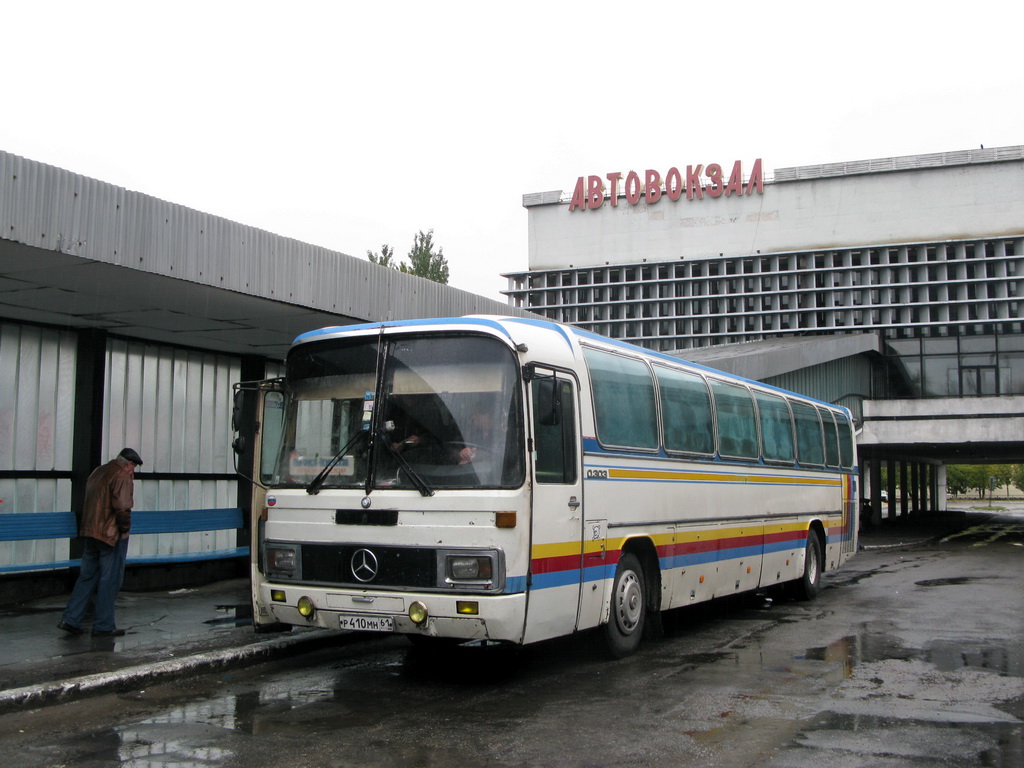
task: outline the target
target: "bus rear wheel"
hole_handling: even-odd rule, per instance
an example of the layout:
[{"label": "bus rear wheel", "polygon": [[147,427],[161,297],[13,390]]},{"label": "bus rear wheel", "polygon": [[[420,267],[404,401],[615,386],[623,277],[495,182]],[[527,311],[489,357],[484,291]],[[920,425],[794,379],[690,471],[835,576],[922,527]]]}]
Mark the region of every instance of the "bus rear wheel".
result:
[{"label": "bus rear wheel", "polygon": [[630,553],[624,553],[619,560],[613,586],[609,620],[604,629],[604,634],[609,653],[616,659],[627,657],[636,651],[642,638],[646,615],[646,591],[643,570],[636,556]]},{"label": "bus rear wheel", "polygon": [[808,534],[805,552],[804,569],[803,576],[791,583],[791,594],[795,600],[806,601],[814,599],[819,592],[822,569],[822,560],[821,543],[818,535],[812,529]]}]

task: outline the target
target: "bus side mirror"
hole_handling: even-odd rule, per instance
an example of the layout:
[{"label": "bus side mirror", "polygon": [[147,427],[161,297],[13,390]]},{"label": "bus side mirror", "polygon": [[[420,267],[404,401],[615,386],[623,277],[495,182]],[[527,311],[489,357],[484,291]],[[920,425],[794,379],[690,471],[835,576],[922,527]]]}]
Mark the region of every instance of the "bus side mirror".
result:
[{"label": "bus side mirror", "polygon": [[543,426],[558,426],[561,422],[562,406],[560,398],[561,388],[556,378],[550,377],[535,380],[536,393],[536,407],[538,423]]},{"label": "bus side mirror", "polygon": [[235,454],[239,456],[243,455],[246,451],[247,445],[245,438],[239,435],[232,442],[232,448]]},{"label": "bus side mirror", "polygon": [[[245,392],[239,389],[234,392],[232,414],[231,419],[232,431],[237,433],[241,430],[242,414],[245,402]],[[244,440],[243,445],[244,448]]]}]

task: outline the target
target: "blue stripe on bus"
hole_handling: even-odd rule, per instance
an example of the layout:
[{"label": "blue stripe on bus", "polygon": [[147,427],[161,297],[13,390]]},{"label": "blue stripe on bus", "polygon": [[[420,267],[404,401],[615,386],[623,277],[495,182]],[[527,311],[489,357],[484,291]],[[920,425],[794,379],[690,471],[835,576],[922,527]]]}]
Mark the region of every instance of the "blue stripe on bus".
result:
[{"label": "blue stripe on bus", "polygon": [[340,326],[332,326],[305,332],[294,339],[293,344],[309,341],[322,336],[330,336],[336,334],[371,330],[411,328],[426,326],[446,325],[483,326],[496,331],[512,341],[511,333],[503,325],[493,319],[476,317],[455,317],[449,318],[419,319]]}]

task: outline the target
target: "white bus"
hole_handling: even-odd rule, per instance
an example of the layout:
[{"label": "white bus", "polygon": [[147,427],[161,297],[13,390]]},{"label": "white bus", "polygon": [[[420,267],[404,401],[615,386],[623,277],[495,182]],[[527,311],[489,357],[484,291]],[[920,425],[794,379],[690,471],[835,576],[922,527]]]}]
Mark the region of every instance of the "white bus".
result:
[{"label": "white bus", "polygon": [[[527,644],[600,626],[613,657],[625,657],[660,626],[660,612],[727,595],[774,586],[804,600],[815,597],[822,571],[838,568],[857,548],[857,465],[851,417],[848,410],[555,323],[521,318],[463,317],[324,328],[298,336],[288,354],[282,379],[236,385],[236,412],[253,414],[257,428],[248,453],[254,466],[252,593],[256,629],[291,625],[403,633],[414,640],[485,641]],[[258,406],[245,406],[250,391],[258,394]]]}]

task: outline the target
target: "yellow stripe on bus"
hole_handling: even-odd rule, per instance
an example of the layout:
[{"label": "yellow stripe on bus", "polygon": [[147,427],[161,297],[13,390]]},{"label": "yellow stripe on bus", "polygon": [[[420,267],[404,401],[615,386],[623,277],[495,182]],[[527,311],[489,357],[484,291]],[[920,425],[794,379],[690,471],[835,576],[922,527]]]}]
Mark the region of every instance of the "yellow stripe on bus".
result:
[{"label": "yellow stripe on bus", "polygon": [[[754,535],[785,533],[807,530],[809,521],[787,523],[756,522],[743,526],[732,526],[724,528],[705,528],[663,532],[654,534],[645,532],[656,547],[670,545],[733,539]],[[580,542],[559,542],[533,545],[530,558],[537,559],[580,555]],[[598,541],[583,541],[583,554],[594,554],[603,551],[616,551],[624,545],[629,536],[617,536]],[[826,517],[822,519],[827,526],[835,521],[830,517]],[[637,523],[644,527],[649,524]]]},{"label": "yellow stripe on bus", "polygon": [[719,474],[661,470],[625,469],[608,469],[609,479],[646,479],[653,480],[725,483],[767,483],[778,484],[842,486],[843,478],[830,478],[816,477],[800,478],[745,474]]}]

